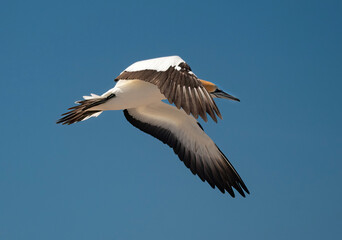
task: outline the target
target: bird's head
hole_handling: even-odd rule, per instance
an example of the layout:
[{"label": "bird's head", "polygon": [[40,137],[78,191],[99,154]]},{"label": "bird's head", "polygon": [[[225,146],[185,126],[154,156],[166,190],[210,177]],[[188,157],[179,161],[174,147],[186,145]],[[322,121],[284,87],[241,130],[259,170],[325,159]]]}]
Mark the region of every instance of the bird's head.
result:
[{"label": "bird's head", "polygon": [[241,101],[237,98],[225,92],[217,87],[216,84],[213,83],[208,81],[202,80],[200,79],[201,82],[204,87],[210,94],[213,98],[222,98],[236,101],[240,102]]}]

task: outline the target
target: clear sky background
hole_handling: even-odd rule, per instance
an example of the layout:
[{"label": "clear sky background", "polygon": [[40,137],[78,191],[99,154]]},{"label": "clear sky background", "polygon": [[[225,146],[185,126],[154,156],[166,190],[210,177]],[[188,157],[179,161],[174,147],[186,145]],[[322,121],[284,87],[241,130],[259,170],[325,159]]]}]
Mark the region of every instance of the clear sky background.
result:
[{"label": "clear sky background", "polygon": [[[0,176],[0,240],[146,239],[338,239],[342,234],[342,147],[341,114],[342,62],[342,1],[153,1],[2,1],[0,9],[0,82],[1,95]],[[245,199],[239,196],[234,199],[215,190],[192,174],[169,148],[152,137],[137,130],[125,120],[122,111],[106,112],[99,117],[71,126],[56,125],[55,121],[76,100],[92,92],[99,94],[114,86],[113,79],[134,61],[177,54],[186,60],[199,77],[216,83],[223,89],[241,99],[241,104],[221,99],[217,101],[224,119],[216,123],[201,124],[235,166],[252,193]]]}]

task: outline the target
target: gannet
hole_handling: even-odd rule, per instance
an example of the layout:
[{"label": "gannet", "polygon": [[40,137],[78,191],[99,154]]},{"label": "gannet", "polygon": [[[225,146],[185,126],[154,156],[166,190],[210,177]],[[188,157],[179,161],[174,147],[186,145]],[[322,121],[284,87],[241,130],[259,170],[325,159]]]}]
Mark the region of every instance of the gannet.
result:
[{"label": "gannet", "polygon": [[[83,96],[84,100],[76,101],[77,105],[70,108],[57,123],[70,124],[86,120],[92,117],[98,117],[103,111],[112,110],[123,110],[124,116],[133,126],[146,133],[151,135],[171,147],[188,168],[203,181],[207,181],[212,188],[216,187],[223,193],[227,192],[235,198],[234,188],[244,197],[249,191],[241,178],[229,160],[204,131],[200,123],[196,120],[200,117],[207,123],[207,114],[217,123],[217,117],[222,118],[221,114],[213,98],[222,98],[239,101],[239,99],[219,89],[216,84],[198,78],[192,71],[189,65],[179,56],[168,56],[135,62],[123,71],[115,78],[116,86],[101,95],[92,94],[88,96]],[[163,101],[167,99],[170,104]]]}]

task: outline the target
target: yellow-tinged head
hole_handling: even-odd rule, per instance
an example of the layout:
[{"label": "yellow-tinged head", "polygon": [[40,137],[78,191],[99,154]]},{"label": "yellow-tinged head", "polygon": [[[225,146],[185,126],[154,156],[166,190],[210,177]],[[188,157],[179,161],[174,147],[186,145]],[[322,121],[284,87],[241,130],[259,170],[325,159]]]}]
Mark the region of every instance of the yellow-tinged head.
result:
[{"label": "yellow-tinged head", "polygon": [[200,79],[199,79],[201,82],[204,88],[209,92],[212,97],[217,98],[221,98],[228,99],[236,101],[240,101],[239,99],[219,89],[214,83]]},{"label": "yellow-tinged head", "polygon": [[208,81],[202,80],[200,79],[201,82],[205,89],[210,93],[211,93],[218,89],[216,85],[213,83]]}]

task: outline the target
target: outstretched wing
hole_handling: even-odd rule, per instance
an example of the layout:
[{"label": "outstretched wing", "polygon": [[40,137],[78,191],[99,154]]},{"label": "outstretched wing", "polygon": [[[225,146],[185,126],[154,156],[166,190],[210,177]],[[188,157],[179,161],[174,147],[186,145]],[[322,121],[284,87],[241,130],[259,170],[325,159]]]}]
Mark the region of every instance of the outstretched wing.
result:
[{"label": "outstretched wing", "polygon": [[226,157],[204,131],[197,121],[192,116],[188,115],[183,111],[163,102],[157,103],[137,108],[124,110],[124,114],[126,118],[132,125],[145,132],[155,137],[171,147],[178,156],[191,171],[193,174],[197,174],[202,181],[207,181],[213,189],[216,186],[223,194],[226,190],[231,196],[235,196],[232,187],[236,189],[242,196],[246,196],[244,192],[250,193],[237,172]]},{"label": "outstretched wing", "polygon": [[188,115],[191,114],[197,119],[200,115],[206,122],[207,120],[206,112],[210,115],[215,122],[217,122],[216,115],[221,118],[222,118],[221,114],[214,101],[197,77],[191,70],[188,64],[184,60],[177,56],[172,56],[170,57],[166,57],[158,58],[136,62],[123,71],[115,80],[131,80],[136,79],[148,82],[156,85],[165,96],[171,104],[174,103],[178,109],[183,108]]}]

